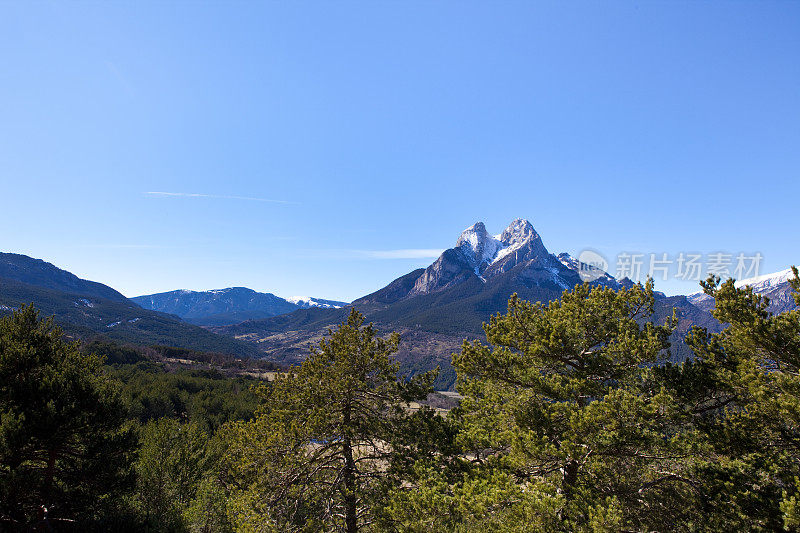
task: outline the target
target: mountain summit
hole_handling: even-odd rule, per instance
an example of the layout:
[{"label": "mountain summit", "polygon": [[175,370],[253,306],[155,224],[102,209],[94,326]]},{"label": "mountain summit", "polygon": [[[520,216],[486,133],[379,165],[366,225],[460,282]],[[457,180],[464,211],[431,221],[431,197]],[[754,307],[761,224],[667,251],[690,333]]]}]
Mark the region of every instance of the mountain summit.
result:
[{"label": "mountain summit", "polygon": [[[493,314],[506,311],[510,295],[516,293],[521,299],[546,303],[560,298],[563,291],[584,282],[580,274],[589,267],[565,253],[557,257],[549,252],[531,223],[523,219],[515,219],[499,234],[491,235],[483,222],[477,222],[463,231],[457,239],[454,247],[446,250],[428,268],[418,269],[396,279],[383,288],[351,303],[382,330],[399,332],[404,339],[397,357],[403,371],[411,373],[441,367],[437,387],[449,387],[454,382],[454,372],[450,364],[450,355],[459,349],[464,339],[483,338],[482,324]],[[336,309],[304,309],[285,315],[218,328],[219,332],[256,341],[270,360],[297,364],[307,355],[307,343],[316,341],[329,327],[346,319],[348,308]],[[691,325],[715,326],[710,314],[695,307],[684,297],[667,297],[658,292],[655,305],[655,321],[660,322],[672,314],[673,307],[677,307],[682,321],[673,336],[672,357],[678,360],[688,356],[688,350],[682,340]],[[617,280],[608,273],[598,270],[587,283],[617,288],[631,285],[628,280]]]},{"label": "mountain summit", "polygon": [[478,222],[463,231],[457,240],[455,248],[448,249],[431,265],[422,274],[416,281],[409,295],[427,294],[445,289],[466,281],[474,276],[484,282],[496,276],[509,271],[520,265],[539,272],[533,277],[562,289],[575,284],[574,274],[549,253],[532,224],[525,219],[516,219],[501,233],[494,236],[488,233],[483,222]]},{"label": "mountain summit", "polygon": [[483,222],[478,222],[462,232],[456,244],[456,248],[461,251],[468,263],[474,266],[474,270],[477,275],[482,276],[488,271],[495,270],[503,271],[508,269],[495,267],[501,263],[508,264],[509,260],[515,265],[524,260],[547,256],[548,252],[531,223],[523,219],[516,219],[499,235],[493,236],[488,233]]}]

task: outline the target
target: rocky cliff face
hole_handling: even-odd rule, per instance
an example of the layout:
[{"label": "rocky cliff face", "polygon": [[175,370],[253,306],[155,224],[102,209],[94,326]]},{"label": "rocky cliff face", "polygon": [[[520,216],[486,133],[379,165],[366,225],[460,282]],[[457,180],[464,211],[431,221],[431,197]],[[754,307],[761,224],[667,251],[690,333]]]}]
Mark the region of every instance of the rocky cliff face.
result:
[{"label": "rocky cliff face", "polygon": [[[440,366],[441,370],[437,387],[450,387],[455,374],[449,363],[451,354],[457,351],[463,339],[484,339],[482,326],[493,314],[506,312],[509,296],[515,293],[524,300],[547,303],[560,298],[563,291],[583,282],[580,273],[590,267],[566,254],[556,257],[549,252],[530,222],[518,218],[499,234],[491,235],[480,221],[463,231],[452,248],[447,250],[430,266],[410,272],[381,289],[351,303],[382,331],[400,331],[403,337],[403,350],[399,357],[404,371],[412,373]],[[321,338],[329,327],[344,320],[348,309],[304,309],[290,314],[219,329],[220,332],[256,341],[268,358],[278,361],[299,361],[307,355],[307,344]],[[668,297],[656,292],[654,321],[661,323],[677,308],[680,322],[671,339],[673,360],[682,360],[691,355],[682,339],[692,325],[701,325],[713,331],[719,326],[707,312],[695,307],[684,297]],[[602,270],[594,269],[590,283],[617,289],[634,285],[629,279],[618,280]]]},{"label": "rocky cliff face", "polygon": [[412,289],[406,296],[412,296],[426,294],[445,289],[461,283],[477,275],[471,263],[464,255],[460,248],[446,250],[433,264],[428,267],[416,281]]},{"label": "rocky cliff face", "polygon": [[514,269],[525,270],[519,274],[529,283],[566,288],[575,285],[575,276],[557,258],[548,252],[539,235],[529,221],[517,218],[501,233],[494,236],[488,233],[483,223],[479,222],[464,230],[457,240],[455,247],[447,250],[419,276],[408,296],[428,294],[447,289],[473,278],[478,278],[484,282]]}]

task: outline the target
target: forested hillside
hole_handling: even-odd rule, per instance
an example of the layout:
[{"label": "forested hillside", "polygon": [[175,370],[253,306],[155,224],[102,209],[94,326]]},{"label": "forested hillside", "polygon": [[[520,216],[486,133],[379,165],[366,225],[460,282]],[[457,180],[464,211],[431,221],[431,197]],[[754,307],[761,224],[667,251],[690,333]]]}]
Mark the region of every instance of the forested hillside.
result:
[{"label": "forested hillside", "polygon": [[18,254],[0,254],[0,315],[8,314],[23,305],[33,304],[47,316],[54,316],[57,323],[72,337],[78,339],[89,339],[98,335],[121,342],[143,345],[167,345],[203,351],[214,351],[245,356],[257,355],[257,350],[252,346],[184,322],[176,316],[143,309],[115,290],[103,284],[80,279],[70,273],[43,261]]},{"label": "forested hillside", "polygon": [[[714,317],[730,326],[717,334],[696,326],[686,338],[694,359],[677,363],[669,361],[669,340],[678,325],[676,318],[653,322],[657,299],[651,283],[620,288],[580,285],[546,305],[512,296],[504,312],[488,320],[484,340],[464,344],[453,360],[461,401],[456,407],[430,397],[437,372],[403,375],[397,357],[402,338],[376,329],[354,308],[312,349],[302,365],[287,372],[227,356],[165,347],[144,348],[99,341],[82,346],[63,342],[62,332],[28,306],[0,319],[0,522],[8,530],[47,529],[59,531],[302,531],[389,532],[760,531],[793,530],[800,524],[800,453],[794,443],[800,438],[800,377],[800,311],[771,315],[768,300],[745,288],[710,278],[703,288],[716,302]],[[800,279],[795,272],[792,284],[800,304]]]}]

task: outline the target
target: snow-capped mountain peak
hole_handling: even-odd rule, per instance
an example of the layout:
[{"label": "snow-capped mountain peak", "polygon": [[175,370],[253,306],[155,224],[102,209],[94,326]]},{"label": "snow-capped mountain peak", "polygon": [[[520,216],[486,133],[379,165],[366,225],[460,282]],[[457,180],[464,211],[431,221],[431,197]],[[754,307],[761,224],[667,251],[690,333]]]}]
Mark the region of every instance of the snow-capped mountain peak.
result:
[{"label": "snow-capped mountain peak", "polygon": [[505,247],[523,244],[531,240],[541,240],[538,234],[531,223],[527,220],[523,219],[515,219],[502,233],[500,239],[503,246]]},{"label": "snow-capped mountain peak", "polygon": [[740,288],[750,286],[757,292],[763,291],[789,281],[794,277],[792,269],[788,269],[773,273],[735,281],[735,287]]},{"label": "snow-capped mountain peak", "polygon": [[547,251],[532,224],[525,219],[516,219],[500,234],[494,236],[488,233],[483,222],[478,222],[463,231],[459,237],[455,247],[447,250],[416,279],[408,295],[425,294],[443,289],[466,281],[474,274],[483,282],[523,265],[535,274],[527,275],[533,283],[543,282],[559,287],[565,286],[558,273],[569,272],[558,260]]},{"label": "snow-capped mountain peak", "polygon": [[[736,288],[742,288],[749,286],[757,293],[762,293],[786,283],[793,278],[793,273],[792,268],[780,271],[744,279],[736,280],[734,284]],[[704,291],[697,291],[686,296],[691,300],[700,300],[712,297],[705,295]]]},{"label": "snow-capped mountain peak", "polygon": [[[790,283],[794,276],[791,268],[781,271],[736,281],[734,285],[738,288],[751,287],[754,293],[768,297],[770,301],[769,311],[776,314],[797,308],[794,299],[794,290]],[[702,292],[698,292],[687,295],[687,299],[692,303],[702,309],[708,310],[714,307],[714,298]]]},{"label": "snow-capped mountain peak", "polygon": [[486,269],[527,245],[533,245],[537,250],[547,254],[540,237],[530,222],[524,219],[516,219],[500,234],[494,236],[488,233],[483,222],[478,222],[463,231],[457,240],[456,247],[465,257],[475,270],[476,274],[481,275]]},{"label": "snow-capped mountain peak", "polygon": [[486,230],[484,223],[478,222],[464,230],[457,241],[456,245],[474,266],[477,274],[484,266],[492,263],[502,245],[500,241],[489,234]]}]

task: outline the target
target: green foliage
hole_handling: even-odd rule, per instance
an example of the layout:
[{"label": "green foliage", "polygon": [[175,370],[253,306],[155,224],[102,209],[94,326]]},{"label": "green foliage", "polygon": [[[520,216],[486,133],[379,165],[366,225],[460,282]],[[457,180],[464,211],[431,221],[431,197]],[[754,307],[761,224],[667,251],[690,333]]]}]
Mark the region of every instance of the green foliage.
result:
[{"label": "green foliage", "polygon": [[182,424],[173,419],[163,418],[151,422],[142,428],[139,455],[135,465],[137,476],[137,499],[145,519],[151,530],[166,531],[180,531],[184,529],[183,511],[193,503],[201,483],[212,469],[215,457],[209,444],[209,436],[195,423]]},{"label": "green foliage", "polygon": [[419,461],[411,475],[413,482],[395,490],[390,501],[382,511],[381,530],[423,533],[430,531],[450,531],[459,533],[497,531],[511,532],[554,531],[558,522],[558,511],[562,506],[563,497],[545,483],[520,484],[513,474],[495,465],[483,465],[465,469],[463,464],[449,468]]},{"label": "green foliage", "polygon": [[88,354],[94,354],[103,358],[105,363],[111,365],[117,365],[134,364],[147,359],[141,348],[128,345],[123,345],[105,340],[101,338],[96,338],[83,346],[82,352]]},{"label": "green foliage", "polygon": [[[436,525],[443,531],[466,531],[480,528],[501,531],[520,530],[520,516],[526,516],[525,531],[611,531],[624,525],[631,528],[660,527],[680,514],[680,508],[690,488],[681,474],[682,459],[692,444],[691,436],[671,424],[675,410],[673,398],[653,381],[651,366],[666,358],[674,321],[658,326],[648,321],[654,305],[652,283],[618,291],[581,284],[550,304],[528,303],[512,295],[506,315],[493,316],[485,331],[491,347],[477,342],[464,344],[462,352],[453,357],[459,376],[459,390],[465,398],[453,415],[460,425],[458,440],[464,456],[473,459],[466,478],[449,481],[453,496],[458,496],[456,510],[478,505],[479,512],[460,517],[458,511],[445,514],[456,518]],[[419,515],[436,516],[441,502],[432,507],[424,505]],[[412,491],[402,497],[419,502],[426,491]],[[423,477],[416,482],[425,487],[432,481]],[[478,504],[489,501],[495,504],[485,509]]]},{"label": "green foliage", "polygon": [[130,469],[134,435],[126,428],[124,406],[115,387],[102,373],[102,361],[97,356],[82,356],[76,344],[69,344],[64,341],[60,330],[49,320],[43,321],[32,307],[23,307],[18,311],[0,320],[0,520],[4,526],[13,529],[26,529],[46,517],[52,523],[65,520],[75,521],[85,530],[99,527],[131,480]]},{"label": "green foliage", "polygon": [[[678,364],[668,363],[675,318],[655,325],[653,283],[616,291],[581,284],[547,306],[511,297],[506,314],[494,315],[485,327],[488,344],[466,342],[453,360],[463,401],[447,417],[416,403],[430,392],[434,373],[405,379],[395,358],[399,336],[381,338],[356,310],[325,338],[304,363],[271,383],[225,376],[220,370],[172,371],[174,359],[203,357],[232,374],[240,361],[168,347],[132,348],[97,339],[81,351],[62,340],[60,331],[27,307],[0,321],[0,529],[34,526],[42,504],[53,518],[73,518],[81,529],[208,532],[255,531],[527,532],[706,531],[799,531],[800,523],[800,310],[772,316],[766,299],[730,282],[710,279],[702,286],[716,301],[714,316],[728,326],[721,333],[695,327],[686,340],[696,359]],[[139,426],[139,453],[132,457],[133,434],[126,424]]]},{"label": "green foliage", "polygon": [[697,359],[677,365],[664,363],[673,321],[659,327],[649,321],[654,299],[651,284],[617,292],[580,285],[547,306],[511,299],[507,314],[493,317],[485,329],[490,346],[468,342],[454,359],[464,400],[453,413],[463,460],[431,465],[418,461],[410,483],[394,492],[386,511],[398,531],[654,531],[770,531],[800,528],[800,310],[773,317],[767,310],[768,301],[749,290],[711,279],[703,286],[716,300],[715,317],[729,326],[719,334],[695,328],[687,340]]},{"label": "green foliage", "polygon": [[673,321],[659,327],[646,320],[654,308],[652,283],[618,291],[583,284],[547,305],[522,301],[512,295],[507,314],[494,316],[485,329],[492,349],[478,342],[467,344],[453,362],[460,374],[459,390],[466,396],[458,413],[464,423],[460,439],[467,451],[481,460],[495,460],[516,477],[531,483],[544,483],[562,497],[559,529],[574,530],[599,517],[611,501],[625,509],[627,525],[656,527],[655,514],[667,515],[677,505],[686,488],[679,477],[666,474],[680,469],[680,457],[688,444],[679,431],[667,438],[674,400],[660,388],[650,386],[650,367],[665,356]]},{"label": "green foliage", "polygon": [[[211,435],[228,421],[251,419],[259,402],[251,387],[261,381],[251,378],[228,378],[217,370],[169,371],[167,365],[151,360],[177,355],[216,356],[167,347],[145,348],[121,345],[98,338],[82,347],[64,341],[61,330],[40,319],[34,308],[25,308],[0,320],[0,530],[32,528],[46,516],[47,522],[37,525],[58,530],[181,531],[229,531],[223,488],[218,472],[222,443]],[[141,423],[138,452],[135,429]],[[237,362],[227,358],[222,363]]]},{"label": "green foliage", "polygon": [[417,445],[408,437],[414,419],[431,421],[429,413],[424,409],[413,415],[406,407],[409,401],[427,396],[433,375],[422,375],[410,380],[397,377],[398,367],[390,360],[399,339],[394,334],[387,340],[379,338],[371,325],[363,326],[364,317],[354,310],[339,328],[322,341],[300,368],[277,380],[271,389],[261,388],[263,401],[256,420],[232,425],[228,433],[229,448],[227,456],[228,476],[232,479],[229,512],[237,529],[243,531],[355,531],[372,522],[377,508],[391,487],[398,485],[400,475],[414,453],[423,456],[434,453],[432,446]]},{"label": "green foliage", "polygon": [[163,417],[192,421],[212,433],[228,421],[253,418],[259,400],[251,388],[261,382],[253,378],[229,378],[215,370],[182,370],[167,372],[162,364],[141,362],[134,365],[119,366],[110,375],[121,382],[121,392],[130,416],[142,424]]},{"label": "green foliage", "polygon": [[197,488],[196,497],[185,510],[183,514],[185,522],[192,533],[228,533],[233,531],[227,513],[227,495],[222,484],[219,479],[209,475],[203,479]]},{"label": "green foliage", "polygon": [[[701,391],[701,403],[690,404],[693,424],[700,429],[714,456],[702,464],[702,478],[714,502],[728,502],[728,513],[715,517],[720,528],[772,531],[783,527],[796,530],[797,478],[800,472],[800,311],[796,310],[773,316],[768,310],[769,300],[754,293],[749,287],[736,288],[732,279],[721,284],[719,279],[711,278],[702,284],[706,293],[715,297],[714,317],[729,326],[722,332],[712,336],[701,330],[695,330],[688,342],[696,353],[704,377],[694,389]],[[794,288],[800,289],[795,268]]]}]

